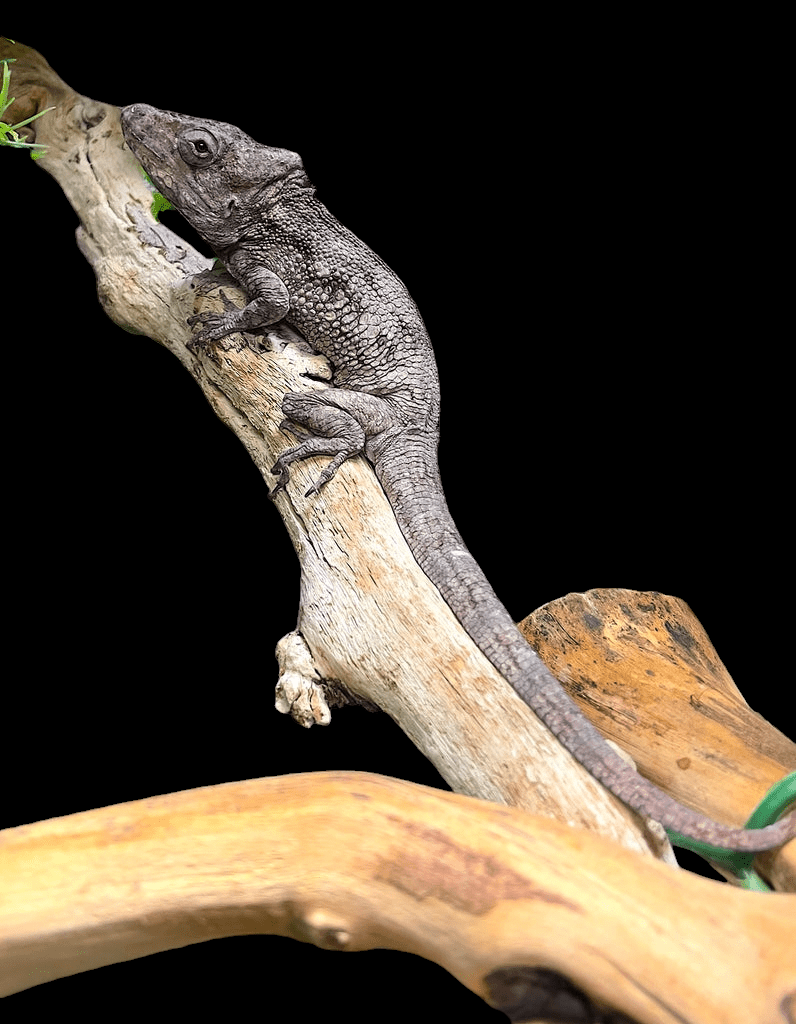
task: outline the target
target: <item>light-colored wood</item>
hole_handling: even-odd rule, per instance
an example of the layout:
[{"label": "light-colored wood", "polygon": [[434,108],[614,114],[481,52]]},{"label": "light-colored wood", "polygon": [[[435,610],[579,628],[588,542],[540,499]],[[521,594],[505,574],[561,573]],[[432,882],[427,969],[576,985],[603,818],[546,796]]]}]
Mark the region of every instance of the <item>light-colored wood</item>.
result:
[{"label": "light-colored wood", "polygon": [[363,773],[321,773],[239,782],[137,801],[11,829],[0,834],[0,994],[8,994],[54,978],[225,935],[261,933],[289,936],[330,949],[356,950],[380,947],[407,950],[439,963],[472,990],[492,1002],[486,978],[504,968],[539,967],[562,973],[593,1000],[621,1011],[640,1024],[785,1024],[778,1007],[796,994],[796,896],[760,896],[702,879],[631,853],[595,835],[510,808]]},{"label": "light-colored wood", "polygon": [[[719,821],[742,825],[775,782],[796,769],[796,745],[748,706],[693,612],[683,600],[660,594],[610,588],[565,596],[536,610],[521,623],[521,629],[574,699],[602,733],[628,751],[643,774],[685,804]],[[796,892],[796,842],[790,842],[779,850],[757,856],[757,868],[778,888]]]},{"label": "light-colored wood", "polygon": [[[455,791],[526,808],[583,828],[594,828],[635,850],[667,856],[660,839],[577,764],[480,653],[411,556],[384,495],[369,466],[361,459],[349,460],[320,495],[302,497],[326,460],[312,459],[293,467],[291,485],[276,501],[297,552],[301,569],[300,630],[318,675],[379,706],[395,720]],[[15,120],[35,112],[35,108],[56,104],[57,108],[35,122],[37,141],[49,147],[35,167],[56,177],[81,220],[77,243],[95,271],[102,305],[114,321],[153,338],[171,351],[198,383],[219,418],[237,434],[268,484],[276,483],[269,471],[279,453],[295,441],[280,430],[282,398],[286,392],[324,387],[303,374],[329,372],[326,362],[285,341],[281,328],[271,333],[271,351],[256,351],[234,336],[195,357],[186,346],[191,337],[185,319],[198,309],[223,308],[218,290],[242,306],[246,297],[233,283],[208,286],[209,297],[191,286],[191,276],[210,263],[148,215],[151,197],[132,154],[123,146],[118,108],[74,94],[34,51],[16,45],[13,84],[18,101],[7,116]],[[109,329],[108,344],[136,345],[136,339]],[[232,559],[246,555],[233,543],[227,555]],[[268,663],[264,664],[263,685],[268,685]],[[280,707],[292,710],[280,691]],[[131,349],[131,373],[135,373],[135,354]]]}]

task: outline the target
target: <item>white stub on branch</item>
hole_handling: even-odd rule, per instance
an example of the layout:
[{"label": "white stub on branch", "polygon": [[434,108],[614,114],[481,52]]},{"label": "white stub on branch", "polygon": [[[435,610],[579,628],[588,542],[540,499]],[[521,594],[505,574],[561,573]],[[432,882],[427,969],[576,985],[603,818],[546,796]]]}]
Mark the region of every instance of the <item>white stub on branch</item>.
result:
[{"label": "white stub on branch", "polygon": [[281,714],[290,714],[298,723],[307,728],[314,724],[327,725],[331,722],[331,713],[320,678],[313,664],[311,654],[300,634],[292,632],[281,639],[275,648],[279,667],[279,678],[276,689],[275,707]]}]

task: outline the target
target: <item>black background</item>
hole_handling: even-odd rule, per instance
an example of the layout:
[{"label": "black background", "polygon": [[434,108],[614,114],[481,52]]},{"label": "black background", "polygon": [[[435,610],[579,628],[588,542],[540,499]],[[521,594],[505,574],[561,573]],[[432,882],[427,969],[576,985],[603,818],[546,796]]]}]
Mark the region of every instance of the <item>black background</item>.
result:
[{"label": "black background", "polygon": [[[512,21],[501,16],[436,24],[394,15],[324,15],[297,12],[203,29],[161,25],[143,10],[110,32],[83,22],[73,30],[9,22],[1,30],[40,51],[71,87],[90,97],[122,106],[133,101],[234,122],[259,140],[299,151],[322,201],[400,274],[421,309],[436,348],[443,389],[442,472],[449,503],[465,539],[515,618],[569,591],[615,586],[677,594],[690,604],[752,706],[790,732],[782,695],[794,687],[782,670],[789,615],[784,583],[790,574],[789,415],[780,212],[784,191],[777,145],[775,26],[705,27],[672,23],[656,26]],[[330,728],[305,731],[273,710],[274,643],[296,624],[298,563],[264,484],[236,438],[217,421],[193,381],[155,341],[126,334],[107,319],[96,301],[93,273],[74,245],[77,218],[53,180],[19,151],[0,151],[7,551],[7,665],[2,768],[7,800],[4,827],[161,793],[287,772],[358,768],[442,786],[439,776],[385,715],[338,711]],[[344,957],[269,936],[206,943],[51,983],[5,1000],[6,1020],[77,1005],[92,1020],[117,1005],[162,1016],[253,1004],[272,1020],[273,985],[286,986],[296,1022],[344,1010],[345,1020],[503,1020],[432,963],[382,950]]]}]

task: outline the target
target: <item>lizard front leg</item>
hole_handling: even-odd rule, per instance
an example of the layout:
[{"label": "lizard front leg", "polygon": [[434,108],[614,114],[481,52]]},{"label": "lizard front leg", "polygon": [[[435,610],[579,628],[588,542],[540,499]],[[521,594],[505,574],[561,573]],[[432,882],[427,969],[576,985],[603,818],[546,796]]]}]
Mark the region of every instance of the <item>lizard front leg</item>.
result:
[{"label": "lizard front leg", "polygon": [[201,330],[191,339],[194,346],[215,342],[232,333],[246,331],[254,332],[282,320],[289,310],[289,295],[286,286],[278,276],[262,266],[252,272],[248,267],[237,266],[234,256],[227,265],[230,272],[243,283],[247,291],[253,298],[244,308],[220,313],[201,313],[188,318],[189,325],[202,324]]}]

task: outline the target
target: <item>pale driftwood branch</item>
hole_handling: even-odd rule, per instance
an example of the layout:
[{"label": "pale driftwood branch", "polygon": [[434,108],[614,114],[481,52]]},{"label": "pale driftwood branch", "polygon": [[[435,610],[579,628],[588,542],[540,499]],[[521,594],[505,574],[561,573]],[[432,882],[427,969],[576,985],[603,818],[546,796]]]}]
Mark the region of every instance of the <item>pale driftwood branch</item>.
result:
[{"label": "pale driftwood branch", "polygon": [[[389,713],[456,791],[529,809],[580,827],[596,829],[637,851],[666,857],[667,844],[598,784],[566,752],[476,648],[409,553],[388,504],[368,465],[362,459],[346,462],[329,487],[308,499],[302,497],[322,464],[313,459],[295,468],[290,487],[276,500],[302,565],[299,628],[317,674]],[[208,263],[148,215],[151,197],[131,154],[123,147],[118,109],[74,94],[35,52],[16,46],[13,89],[19,104],[9,113],[15,120],[55,103],[56,109],[34,123],[37,141],[49,147],[37,166],[57,178],[79,217],[78,244],[95,271],[100,299],[112,320],[158,341],[171,351],[196,380],[219,417],[239,436],[267,483],[274,484],[268,468],[293,439],[279,430],[284,393],[325,386],[302,377],[308,370],[317,375],[326,364],[274,333],[272,351],[256,351],[237,337],[198,355],[191,354],[186,317],[222,292],[240,305],[245,297],[231,284],[207,284],[211,299],[192,286],[192,276]],[[295,704],[304,724],[325,712],[318,690]],[[130,344],[130,338],[109,331],[109,344]],[[263,664],[263,686],[268,684],[270,665]],[[282,687],[280,707],[291,707]]]},{"label": "pale driftwood branch", "polygon": [[708,881],[635,855],[595,835],[517,810],[363,773],[318,773],[239,782],[137,801],[11,829],[0,834],[0,996],[95,967],[227,935],[262,933],[293,937],[326,948],[352,951],[379,947],[406,950],[439,963],[466,986],[519,1021],[538,1019],[531,984],[538,969],[561,975],[595,1005],[609,1007],[642,1024],[785,1024],[796,1007],[796,896],[760,896]]}]

